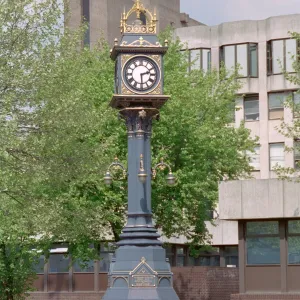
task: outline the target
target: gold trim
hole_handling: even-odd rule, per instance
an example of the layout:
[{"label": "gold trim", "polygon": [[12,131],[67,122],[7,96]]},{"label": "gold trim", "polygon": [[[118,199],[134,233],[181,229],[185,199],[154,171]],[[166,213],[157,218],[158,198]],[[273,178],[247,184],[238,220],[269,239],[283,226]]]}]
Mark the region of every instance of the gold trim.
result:
[{"label": "gold trim", "polygon": [[148,267],[153,274],[158,275],[158,273],[152,269],[150,265],[149,264],[148,265],[144,256],[143,258],[142,256],[141,261],[129,274],[129,275],[133,275],[133,274],[140,266],[144,265]]},{"label": "gold trim", "polygon": [[119,46],[134,47],[162,47],[160,43],[158,42],[157,42],[154,44],[153,44],[146,40],[141,36],[138,40],[136,40],[129,44],[128,43],[127,41],[123,41],[121,45]]},{"label": "gold trim", "polygon": [[[122,67],[121,71],[122,85],[122,94],[129,95],[133,94],[142,95],[152,94],[152,92],[156,90],[160,85],[161,89],[161,85],[162,73],[160,63],[161,65],[161,59],[160,55],[144,55],[140,54],[142,55],[135,55],[128,58],[129,55],[124,55],[124,60],[126,56],[128,59],[123,64],[123,55],[122,58]],[[139,92],[127,86],[126,81],[124,77],[124,68],[127,63],[131,60],[135,58],[136,57],[144,57],[153,61],[153,62],[157,67],[159,71],[159,76],[160,80],[153,88],[146,92]],[[157,90],[155,93],[155,95],[161,94],[159,89],[159,93]]]},{"label": "gold trim", "polygon": [[111,287],[113,287],[115,281],[120,278],[125,279],[126,283],[127,281],[128,288],[129,286],[129,278],[125,276],[112,276],[112,280]]},{"label": "gold trim", "polygon": [[[152,14],[149,10],[145,8],[141,0],[136,0],[133,6],[128,12],[127,15],[125,11],[121,15],[121,23],[120,25],[121,29],[121,33],[132,33],[155,34],[156,32],[157,27],[156,25],[157,21],[156,12]],[[127,22],[129,18],[133,13],[136,13],[137,20],[141,20],[141,14],[143,13],[146,17],[146,25],[144,24],[131,25],[127,24]]]}]

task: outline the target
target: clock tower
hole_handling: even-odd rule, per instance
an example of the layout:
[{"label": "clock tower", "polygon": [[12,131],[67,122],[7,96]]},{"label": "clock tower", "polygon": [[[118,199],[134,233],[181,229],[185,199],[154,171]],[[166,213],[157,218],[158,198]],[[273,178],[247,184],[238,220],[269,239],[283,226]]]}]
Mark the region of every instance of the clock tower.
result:
[{"label": "clock tower", "polygon": [[[170,97],[163,94],[163,81],[164,77],[163,66],[163,58],[168,48],[168,41],[163,45],[159,43],[156,33],[156,15],[144,7],[140,0],[136,0],[129,13],[124,12],[121,17],[121,41],[115,40],[115,45],[111,52],[111,57],[115,62],[115,93],[110,103],[111,107],[117,109],[121,118],[126,122],[128,141],[128,168],[127,172],[128,184],[128,202],[127,223],[122,232],[114,258],[110,266],[109,275],[109,285],[103,300],[125,300],[130,299],[141,300],[145,299],[154,300],[179,300],[173,288],[173,275],[158,233],[152,221],[151,198],[151,182],[152,178],[151,157],[151,137],[153,120],[159,120],[159,110]],[[170,183],[175,177],[170,173],[168,177]]]}]

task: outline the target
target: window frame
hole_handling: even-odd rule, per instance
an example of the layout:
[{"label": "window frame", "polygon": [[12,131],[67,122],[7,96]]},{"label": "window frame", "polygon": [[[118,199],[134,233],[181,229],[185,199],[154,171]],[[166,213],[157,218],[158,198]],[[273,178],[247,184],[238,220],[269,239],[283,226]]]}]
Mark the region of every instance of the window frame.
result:
[{"label": "window frame", "polygon": [[[228,44],[222,45],[220,48],[220,65],[222,61],[226,67],[225,55],[224,48],[230,46],[234,46],[234,53],[235,69],[237,66],[237,46],[242,45],[247,45],[247,76],[239,76],[236,78],[259,78],[259,53],[258,48],[259,44],[256,42],[245,42],[247,43]],[[255,76],[251,75],[251,60],[250,49],[250,45],[254,45],[252,44],[256,45],[257,53],[257,59],[256,64],[257,72],[257,76]]]},{"label": "window frame", "polygon": [[[211,48],[201,47],[197,48],[191,48],[187,49],[188,51],[188,60],[189,64],[188,71],[190,72],[194,70],[191,67],[192,60],[191,59],[191,51],[195,50],[199,50],[200,52],[200,68],[199,70],[206,72],[211,71]],[[203,69],[203,50],[209,50],[210,52],[210,61],[208,63],[208,67],[207,71]]]},{"label": "window frame", "polygon": [[285,94],[289,92],[290,91],[278,91],[274,92],[268,92],[268,118],[269,122],[271,120],[278,120],[284,119],[284,103],[282,108],[283,116],[279,118],[273,118],[271,119],[270,116],[270,95],[273,94],[282,94],[284,98],[284,96]]},{"label": "window frame", "polygon": [[[259,148],[259,156],[258,154],[259,160],[259,167],[258,169],[254,168],[251,164],[251,162],[249,163],[252,168],[253,168],[252,172],[259,172],[261,171],[260,156],[261,145],[260,144],[256,144],[254,148],[255,150],[255,148]],[[256,154],[256,152],[254,152],[246,151],[246,155],[249,157],[250,157],[249,152],[252,154]]]},{"label": "window frame", "polygon": [[[273,143],[269,143],[269,171],[274,171],[274,169],[271,169],[271,150],[270,152],[271,148],[271,145],[282,144],[283,146],[283,151],[285,147],[285,142],[275,142]],[[283,158],[284,164],[285,166],[285,156],[283,153]]]},{"label": "window frame", "polygon": [[285,235],[286,240],[287,250],[286,255],[287,255],[286,259],[287,263],[287,266],[299,266],[300,264],[300,262],[295,264],[289,263],[289,242],[289,237],[300,237],[300,232],[298,233],[290,233],[289,230],[289,222],[292,221],[300,221],[299,219],[289,219],[285,221],[286,230],[285,228],[286,237]]},{"label": "window frame", "polygon": [[[250,94],[243,97],[244,118],[244,121],[247,122],[259,122],[260,120],[260,110],[259,112],[260,105],[259,98],[259,94]],[[255,100],[250,100],[250,98],[255,98],[253,97],[257,97],[258,105],[258,120],[246,120],[246,115],[245,102],[248,101],[253,101]]]},{"label": "window frame", "polygon": [[[294,157],[294,169],[299,171],[300,169],[300,143],[300,139],[295,139],[297,140],[294,140],[293,149],[294,147],[293,151]],[[295,146],[297,143],[299,146],[299,147],[297,147],[299,152],[298,159],[296,159]],[[298,165],[297,167],[297,162],[299,162]],[[300,233],[299,234],[300,236]]]},{"label": "window frame", "polygon": [[[246,221],[244,227],[245,247],[245,266],[248,267],[254,267],[273,266],[279,266],[282,264],[281,263],[280,259],[279,259],[279,263],[266,264],[249,264],[248,261],[248,249],[247,244],[248,238],[263,238],[274,237],[278,238],[279,242],[279,258],[280,258],[281,250],[280,239],[280,224],[279,220],[265,220],[261,219],[263,220],[256,220]],[[277,222],[278,228],[278,233],[274,234],[248,234],[247,229],[247,225],[248,223],[263,222],[267,223],[270,222],[275,222],[273,221]]]},{"label": "window frame", "polygon": [[[267,62],[267,76],[276,75],[281,75],[285,73],[283,72],[287,72],[286,70],[286,64],[287,66],[286,59],[287,59],[286,52],[286,41],[288,40],[295,39],[296,41],[296,53],[299,54],[300,54],[300,49],[299,51],[300,45],[300,40],[290,37],[291,38],[284,38],[274,39],[267,41],[267,48],[266,46],[267,56],[266,54],[267,59],[266,64]],[[273,47],[273,42],[276,41],[283,41],[283,71],[282,71],[279,73],[274,73],[273,70],[273,52],[274,54]],[[288,72],[290,74],[294,74],[298,72],[296,72]],[[298,56],[298,60],[300,59]]]}]

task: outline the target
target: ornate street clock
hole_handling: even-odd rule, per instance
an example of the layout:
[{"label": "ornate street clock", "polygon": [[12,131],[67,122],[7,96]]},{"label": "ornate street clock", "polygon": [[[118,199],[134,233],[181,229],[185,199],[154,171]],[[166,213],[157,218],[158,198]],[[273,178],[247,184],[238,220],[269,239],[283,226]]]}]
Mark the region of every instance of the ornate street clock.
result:
[{"label": "ornate street clock", "polygon": [[[151,137],[153,120],[158,120],[159,110],[170,97],[163,94],[163,57],[167,50],[167,41],[163,47],[159,42],[156,33],[156,15],[147,10],[140,1],[136,0],[132,9],[127,13],[122,13],[121,25],[122,37],[120,43],[116,40],[110,56],[115,62],[115,92],[111,101],[110,105],[118,110],[120,117],[124,120],[127,127],[128,145],[128,169],[125,173],[128,181],[128,198],[127,223],[123,229],[117,244],[116,257],[111,263],[109,273],[109,286],[103,300],[141,300],[145,299],[158,300],[179,300],[173,287],[173,275],[158,233],[152,221],[151,198],[151,181],[152,177],[151,160]],[[136,20],[130,25],[130,17],[136,14]],[[111,177],[108,171],[105,178],[110,181]]]}]

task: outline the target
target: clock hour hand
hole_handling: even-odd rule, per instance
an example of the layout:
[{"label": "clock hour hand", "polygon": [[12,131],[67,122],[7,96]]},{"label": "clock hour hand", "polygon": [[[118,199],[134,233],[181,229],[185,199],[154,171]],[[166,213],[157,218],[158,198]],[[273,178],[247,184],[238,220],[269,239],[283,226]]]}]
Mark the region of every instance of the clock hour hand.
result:
[{"label": "clock hour hand", "polygon": [[143,84],[143,76],[146,75],[150,74],[150,71],[145,72],[140,74],[141,78],[141,84]]}]

